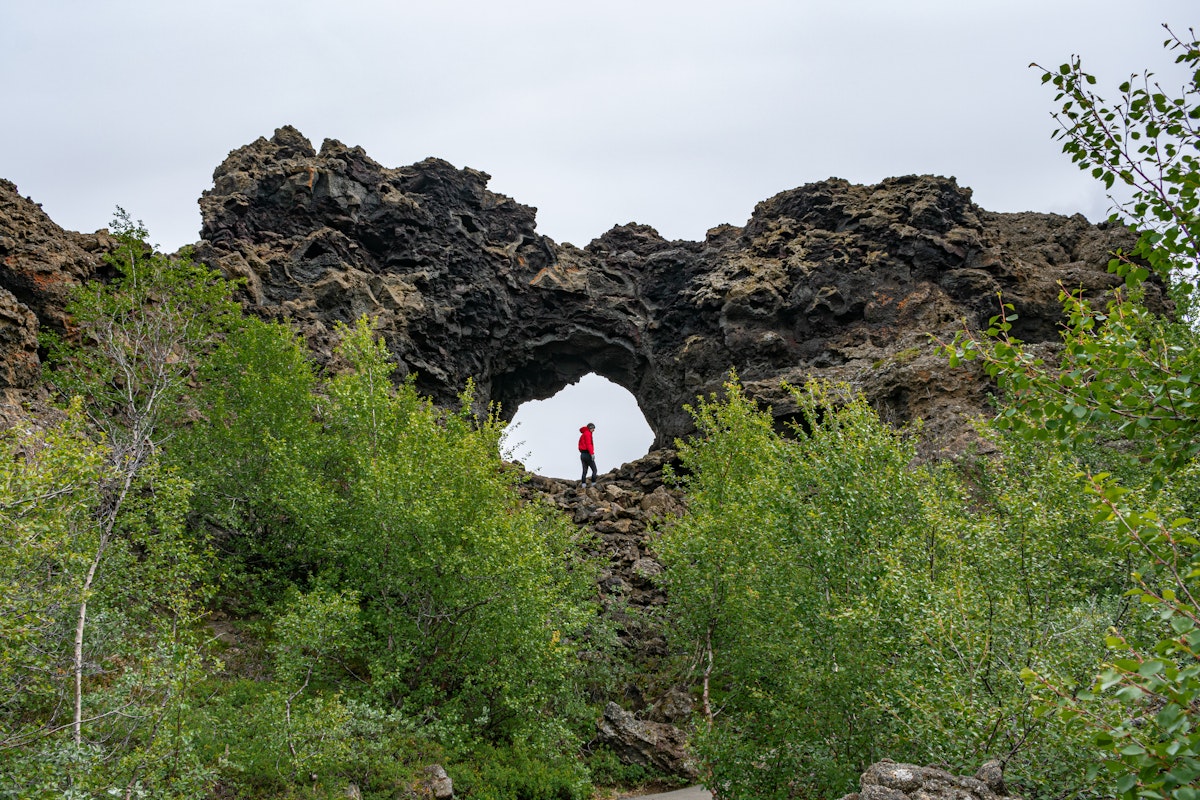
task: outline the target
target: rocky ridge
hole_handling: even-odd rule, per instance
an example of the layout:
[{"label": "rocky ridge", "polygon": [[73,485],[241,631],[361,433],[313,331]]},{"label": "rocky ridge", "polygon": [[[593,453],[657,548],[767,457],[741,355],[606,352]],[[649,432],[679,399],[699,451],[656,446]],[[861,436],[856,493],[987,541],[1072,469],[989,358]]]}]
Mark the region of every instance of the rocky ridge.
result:
[{"label": "rocky ridge", "polygon": [[68,324],[64,309],[70,287],[104,271],[103,255],[115,245],[104,231],[89,235],[65,231],[50,220],[36,202],[20,196],[14,183],[0,178],[0,428],[14,425],[23,415],[22,406],[31,403],[41,406],[37,388],[41,373],[37,341],[39,329],[43,326],[63,333]]},{"label": "rocky ridge", "polygon": [[[948,369],[931,339],[987,322],[1002,291],[1019,315],[1016,333],[1030,341],[1055,341],[1059,285],[1101,293],[1116,283],[1105,267],[1110,252],[1133,241],[1127,230],[1054,214],[997,214],[978,208],[952,178],[908,175],[861,187],[836,178],[792,189],[760,203],[744,226],[719,225],[702,242],[666,241],[645,224],[618,225],[581,249],[537,234],[536,210],[487,189],[488,175],[432,158],[406,167],[385,169],[360,149],[327,139],[318,151],[293,127],[235,150],[214,172],[214,184],[200,199],[203,223],[196,258],[245,281],[245,304],[264,316],[289,320],[302,331],[319,360],[330,362],[335,325],[369,313],[397,359],[399,376],[415,372],[418,388],[438,402],[451,403],[471,378],[481,407],[494,400],[510,415],[526,400],[543,398],[592,371],[633,392],[661,447],[691,430],[683,405],[718,389],[731,370],[785,422],[796,412],[781,383],[801,384],[808,377],[850,381],[893,422],[923,421],[930,450],[955,451],[968,436],[965,421],[984,408],[989,386],[977,372]],[[33,335],[38,325],[61,327],[64,288],[101,270],[107,235],[63,232],[7,181],[0,188],[0,341],[10,408],[20,390],[34,386],[38,369]]]},{"label": "rocky ridge", "polygon": [[200,201],[203,221],[197,258],[247,280],[247,300],[262,313],[299,324],[316,353],[328,358],[333,326],[365,313],[375,317],[404,374],[415,371],[420,390],[446,404],[473,378],[480,404],[497,401],[509,415],[525,400],[547,397],[590,371],[599,373],[634,393],[661,447],[691,429],[682,405],[719,388],[731,369],[785,421],[796,412],[781,384],[813,377],[850,381],[897,423],[923,419],[933,449],[961,448],[967,419],[982,409],[989,386],[977,373],[947,369],[929,336],[948,338],[964,323],[977,327],[998,310],[996,296],[1001,290],[1020,316],[1016,333],[1030,341],[1056,340],[1059,284],[1098,293],[1116,283],[1105,269],[1109,252],[1133,242],[1127,230],[1051,214],[997,214],[980,209],[952,178],[908,175],[861,187],[836,178],[794,189],[759,203],[745,226],[719,225],[702,242],[666,241],[645,224],[616,226],[582,249],[538,235],[534,209],[486,189],[488,175],[433,159],[397,169],[383,168],[359,148],[326,139],[319,152],[294,128],[285,127],[230,154]]},{"label": "rocky ridge", "polygon": [[689,716],[691,708],[675,703],[649,708],[653,702],[669,695],[669,687],[646,683],[654,676],[653,665],[668,654],[657,616],[666,599],[656,579],[663,569],[654,552],[651,532],[683,514],[685,500],[681,491],[664,483],[663,468],[667,465],[678,466],[673,450],[662,449],[605,474],[595,487],[583,489],[578,482],[527,474],[520,487],[527,499],[545,501],[580,528],[589,554],[601,561],[596,594],[605,617],[614,623],[619,644],[649,669],[631,678],[623,688],[624,701],[651,714],[656,722],[678,722]]}]

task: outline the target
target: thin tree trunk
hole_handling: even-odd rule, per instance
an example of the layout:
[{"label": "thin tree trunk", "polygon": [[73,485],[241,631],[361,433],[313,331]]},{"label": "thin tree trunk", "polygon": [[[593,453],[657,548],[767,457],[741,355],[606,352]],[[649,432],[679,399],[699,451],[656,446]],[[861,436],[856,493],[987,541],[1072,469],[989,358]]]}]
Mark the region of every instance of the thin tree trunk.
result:
[{"label": "thin tree trunk", "polygon": [[83,643],[86,624],[88,596],[103,555],[110,540],[121,506],[131,487],[142,461],[139,456],[127,462],[121,486],[102,519],[102,529],[94,558],[87,571],[80,595],[74,643],[73,671],[74,675],[74,713],[72,726],[74,742],[77,746],[82,744],[82,699]]},{"label": "thin tree trunk", "polygon": [[306,688],[310,681],[314,666],[310,663],[303,683],[296,691],[286,698],[285,705],[285,720],[288,749],[292,756],[293,762],[293,772],[297,755],[292,734],[292,703]]},{"label": "thin tree trunk", "polygon": [[74,741],[77,746],[82,744],[82,684],[83,662],[83,644],[87,613],[87,598],[100,562],[108,541],[107,530],[101,537],[95,556],[86,574],[84,583],[81,590],[74,641],[74,658],[73,662],[74,682],[74,700],[73,735]]},{"label": "thin tree trunk", "polygon": [[712,627],[711,622],[706,631],[705,650],[705,657],[706,661],[703,674],[703,692],[702,697],[703,711],[709,727],[711,728],[713,721],[713,714],[710,701],[710,680],[713,668]]}]

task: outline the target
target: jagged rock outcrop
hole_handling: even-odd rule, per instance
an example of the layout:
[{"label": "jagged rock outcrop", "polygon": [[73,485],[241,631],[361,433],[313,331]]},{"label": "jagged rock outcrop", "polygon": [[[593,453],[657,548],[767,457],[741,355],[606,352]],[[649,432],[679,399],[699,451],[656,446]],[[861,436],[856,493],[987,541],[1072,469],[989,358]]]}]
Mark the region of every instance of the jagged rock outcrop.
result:
[{"label": "jagged rock outcrop", "polygon": [[605,707],[602,718],[598,723],[599,739],[625,762],[651,768],[663,773],[694,780],[698,777],[698,771],[688,752],[687,737],[683,730],[673,725],[640,720],[611,701]]},{"label": "jagged rock outcrop", "polygon": [[66,325],[64,309],[69,291],[73,286],[98,274],[104,268],[103,256],[115,245],[107,233],[84,234],[67,231],[55,224],[34,201],[20,195],[15,184],[0,177],[0,287],[7,290],[36,316],[41,324],[61,331]]},{"label": "jagged rock outcrop", "polygon": [[38,325],[36,316],[8,290],[0,288],[0,352],[4,352],[4,358],[0,365],[0,389],[17,389],[33,387],[40,376],[40,365],[37,353],[37,337]]},{"label": "jagged rock outcrop", "polygon": [[[604,375],[634,393],[661,447],[691,429],[682,405],[719,388],[730,369],[785,422],[796,411],[780,384],[817,376],[850,381],[895,422],[924,419],[927,438],[942,449],[961,446],[965,419],[981,410],[989,387],[977,372],[948,370],[929,336],[948,338],[963,321],[977,326],[995,311],[997,290],[1017,308],[1017,333],[1031,341],[1055,339],[1058,284],[1101,292],[1115,283],[1105,269],[1109,252],[1132,241],[1127,230],[1051,214],[996,214],[979,209],[953,179],[912,175],[861,187],[836,178],[791,190],[759,203],[745,227],[719,226],[702,242],[666,241],[647,225],[618,225],[582,249],[558,244],[536,232],[535,210],[487,189],[488,175],[431,158],[407,167],[385,169],[359,148],[328,139],[318,153],[299,131],[286,127],[229,154],[200,202],[204,221],[196,257],[246,281],[246,301],[263,315],[292,320],[322,360],[330,360],[334,326],[365,313],[375,316],[402,373],[416,372],[418,388],[439,402],[451,403],[470,378],[476,382],[478,403],[499,401],[509,415],[525,400],[546,397],[590,371]],[[42,324],[61,327],[64,289],[101,269],[108,237],[63,232],[9,182],[0,182],[0,284]],[[34,373],[27,315],[5,298],[0,343],[10,382],[26,386]]]},{"label": "jagged rock outcrop", "polygon": [[[682,491],[664,484],[663,467],[670,464],[678,469],[673,450],[660,449],[604,475],[595,488],[581,489],[578,482],[529,474],[520,489],[528,496],[535,496],[547,502],[593,536],[595,553],[605,564],[599,577],[600,600],[608,613],[619,625],[618,635],[627,646],[637,646],[643,659],[666,655],[661,633],[650,635],[645,622],[666,601],[655,579],[662,571],[647,533],[655,526],[669,523],[684,512]],[[629,687],[627,692],[636,703],[643,700],[637,687]]]},{"label": "jagged rock outcrop", "polygon": [[981,409],[988,387],[976,373],[949,370],[928,337],[950,337],[963,320],[977,326],[995,312],[999,290],[1021,315],[1016,333],[1032,341],[1055,339],[1058,283],[1099,292],[1115,284],[1105,268],[1109,252],[1132,241],[1126,230],[1089,224],[1082,216],[989,213],[952,179],[911,175],[864,187],[834,179],[788,191],[760,203],[744,227],[718,226],[701,242],[666,241],[645,224],[617,226],[582,249],[558,244],[536,233],[535,210],[486,189],[488,175],[433,159],[397,169],[384,168],[358,149],[327,139],[319,153],[292,127],[230,153],[201,201],[203,226],[198,258],[247,280],[249,298],[262,312],[295,321],[318,353],[328,354],[333,325],[367,313],[375,316],[404,373],[416,372],[420,390],[446,403],[473,377],[479,402],[499,401],[510,415],[524,400],[546,397],[590,371],[603,375],[633,392],[661,446],[691,429],[683,404],[718,388],[731,369],[784,420],[795,411],[780,382],[802,383],[809,376],[849,380],[897,422],[925,418],[927,436],[951,448],[964,430],[962,420]]},{"label": "jagged rock outcrop", "polygon": [[576,482],[528,474],[521,488],[526,495],[549,503],[588,534],[580,538],[586,550],[602,564],[596,587],[602,616],[612,623],[626,663],[639,664],[636,674],[629,674],[620,689],[623,702],[640,711],[637,717],[611,702],[597,725],[597,741],[611,748],[624,762],[650,767],[693,780],[696,770],[686,755],[687,732],[693,709],[689,693],[669,683],[672,676],[664,669],[668,652],[660,614],[667,599],[656,579],[663,569],[656,556],[650,531],[671,522],[684,512],[683,492],[664,483],[664,465],[680,468],[673,451],[662,448],[606,474],[595,487],[584,489]]},{"label": "jagged rock outcrop", "polygon": [[861,778],[860,791],[846,795],[840,800],[998,800],[1010,798],[1019,800],[1019,796],[1010,794],[1005,786],[1000,763],[995,761],[986,762],[974,777],[954,775],[941,769],[894,762],[886,759],[869,767]]},{"label": "jagged rock outcrop", "polygon": [[51,221],[35,202],[20,195],[14,183],[0,178],[0,427],[9,427],[23,415],[23,405],[31,404],[40,408],[44,399],[38,390],[41,373],[37,339],[40,326],[63,331],[67,323],[64,309],[70,288],[103,270],[102,253],[112,246],[109,237],[103,233],[88,235],[66,231]]}]

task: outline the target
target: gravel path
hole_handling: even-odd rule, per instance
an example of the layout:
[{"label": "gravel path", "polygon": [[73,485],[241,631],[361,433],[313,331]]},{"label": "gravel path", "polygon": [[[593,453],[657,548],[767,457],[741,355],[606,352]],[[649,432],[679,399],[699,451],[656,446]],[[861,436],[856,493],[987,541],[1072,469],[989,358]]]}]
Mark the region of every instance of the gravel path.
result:
[{"label": "gravel path", "polygon": [[645,795],[630,796],[638,798],[636,800],[711,800],[712,794],[706,789],[700,786],[693,786],[682,789],[668,792]]}]

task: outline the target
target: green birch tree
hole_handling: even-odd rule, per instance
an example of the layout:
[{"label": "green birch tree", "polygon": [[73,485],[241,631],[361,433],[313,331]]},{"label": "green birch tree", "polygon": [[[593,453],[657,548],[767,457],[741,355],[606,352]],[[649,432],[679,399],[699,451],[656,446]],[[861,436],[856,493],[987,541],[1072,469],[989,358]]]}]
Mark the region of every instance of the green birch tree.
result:
[{"label": "green birch tree", "polygon": [[[1080,686],[1060,676],[1029,669],[1027,679],[1057,696],[1060,714],[1092,731],[1101,761],[1093,777],[1122,797],[1200,798],[1200,718],[1200,539],[1193,519],[1197,510],[1196,457],[1200,452],[1200,390],[1197,379],[1196,280],[1200,236],[1200,43],[1190,29],[1185,38],[1169,30],[1164,45],[1184,72],[1180,90],[1164,89],[1156,75],[1146,71],[1119,85],[1117,102],[1109,103],[1092,88],[1096,83],[1077,57],[1055,70],[1043,70],[1043,81],[1057,89],[1057,136],[1074,162],[1120,194],[1112,220],[1132,226],[1140,235],[1132,253],[1116,253],[1109,266],[1126,284],[1106,299],[1084,297],[1065,286],[1062,297],[1067,318],[1059,357],[1052,363],[1037,357],[1012,336],[1012,308],[1004,306],[985,332],[964,331],[947,349],[951,362],[979,360],[998,381],[1006,399],[996,426],[1079,453],[1079,447],[1096,441],[1117,446],[1083,461],[1081,490],[1093,499],[1096,516],[1112,530],[1118,554],[1130,562],[1129,593],[1146,611],[1138,623],[1114,628],[1107,640],[1110,661],[1095,680]],[[1166,287],[1174,308],[1158,314],[1146,304],[1150,280]]]}]

